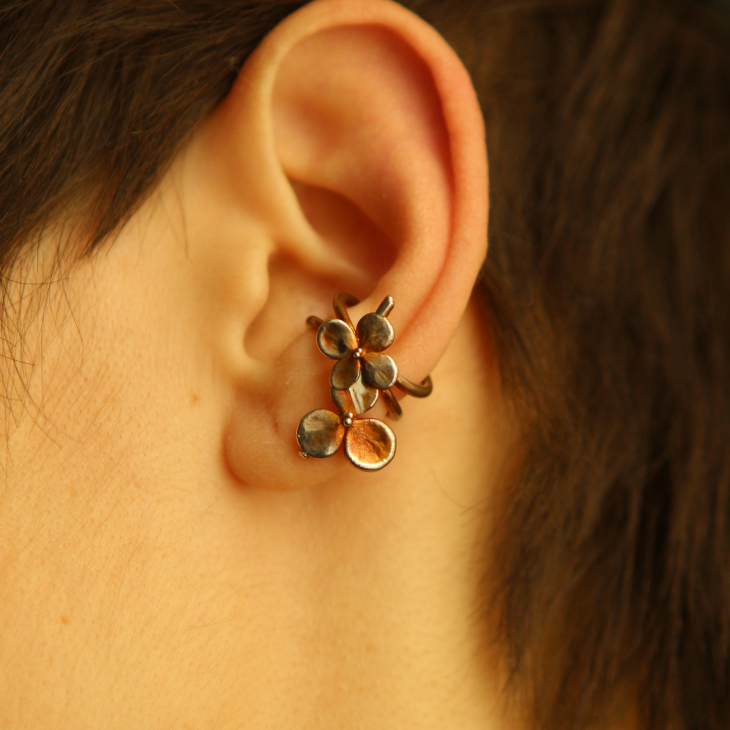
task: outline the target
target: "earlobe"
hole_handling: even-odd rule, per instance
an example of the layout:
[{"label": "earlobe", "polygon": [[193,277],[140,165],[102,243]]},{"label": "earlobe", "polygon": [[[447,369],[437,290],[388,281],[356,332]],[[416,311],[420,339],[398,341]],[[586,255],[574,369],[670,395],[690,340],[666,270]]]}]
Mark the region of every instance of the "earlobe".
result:
[{"label": "earlobe", "polygon": [[239,320],[245,324],[236,398],[226,436],[226,458],[234,474],[248,485],[287,490],[323,481],[341,469],[344,459],[301,461],[294,435],[303,414],[329,405],[329,370],[303,323],[309,313],[326,318],[329,302],[338,291],[351,291],[363,302],[350,310],[355,324],[391,293],[398,303],[391,317],[398,337],[392,348],[404,373],[418,383],[432,370],[457,327],[486,252],[487,179],[483,129],[479,108],[467,74],[449,46],[431,28],[402,7],[383,0],[318,0],[290,16],[266,39],[245,66],[230,96],[211,118],[216,153],[241,207],[270,235],[271,247],[265,266],[256,270],[268,295]]}]

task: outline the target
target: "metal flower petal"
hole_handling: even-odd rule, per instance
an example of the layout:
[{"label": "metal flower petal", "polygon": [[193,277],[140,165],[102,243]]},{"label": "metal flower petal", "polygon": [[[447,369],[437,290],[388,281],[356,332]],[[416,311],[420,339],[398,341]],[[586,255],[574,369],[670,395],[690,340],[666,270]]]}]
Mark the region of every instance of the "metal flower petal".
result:
[{"label": "metal flower petal", "polygon": [[302,453],[315,458],[325,458],[334,454],[342,442],[346,430],[338,415],[325,409],[319,409],[307,413],[301,420],[297,432],[297,439]]},{"label": "metal flower petal", "polygon": [[377,353],[365,352],[362,357],[363,380],[367,385],[382,390],[390,389],[396,382],[398,374],[398,369],[394,360],[388,355],[381,353]]},{"label": "metal flower petal", "polygon": [[322,323],[317,332],[317,340],[318,346],[322,353],[333,359],[340,359],[346,356],[358,347],[358,342],[355,334],[351,327],[343,321],[339,319],[331,319]]},{"label": "metal flower petal", "polygon": [[360,377],[361,368],[360,361],[350,353],[338,361],[333,368],[330,379],[331,385],[334,389],[342,390],[350,388]]},{"label": "metal flower petal", "polygon": [[334,402],[340,409],[344,413],[350,413],[359,415],[371,409],[376,403],[379,397],[379,391],[365,384],[360,377],[350,388],[342,390],[331,388],[331,396]]},{"label": "metal flower petal", "polygon": [[374,352],[380,352],[386,349],[393,343],[395,336],[394,329],[389,320],[377,313],[370,313],[363,316],[359,321],[357,327],[357,333],[358,343],[361,348]]},{"label": "metal flower petal", "polygon": [[359,419],[354,422],[345,435],[345,455],[354,466],[367,471],[375,471],[383,468],[394,458],[396,447],[396,437],[392,430],[384,423],[375,419]]}]

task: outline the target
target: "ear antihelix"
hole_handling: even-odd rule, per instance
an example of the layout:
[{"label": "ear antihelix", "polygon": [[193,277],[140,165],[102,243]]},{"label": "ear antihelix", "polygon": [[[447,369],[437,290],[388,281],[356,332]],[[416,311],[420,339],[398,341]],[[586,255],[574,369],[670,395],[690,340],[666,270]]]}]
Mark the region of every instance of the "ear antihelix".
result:
[{"label": "ear antihelix", "polygon": [[296,436],[302,458],[327,458],[336,454],[343,441],[345,456],[353,466],[366,471],[379,471],[391,462],[396,452],[396,437],[391,428],[378,419],[361,417],[375,405],[381,394],[388,405],[388,416],[397,421],[402,411],[392,391],[393,387],[418,398],[428,397],[434,388],[430,375],[420,384],[413,383],[401,375],[394,360],[383,351],[391,346],[395,338],[393,326],[387,318],[395,305],[393,297],[387,295],[375,312],[364,314],[355,327],[347,310],[360,302],[353,295],[342,293],[335,297],[333,304],[336,317],[325,322],[314,316],[307,318],[307,324],[317,332],[317,344],[323,355],[336,360],[330,379],[332,400],[338,408],[338,412],[321,409],[310,411],[301,419]]}]

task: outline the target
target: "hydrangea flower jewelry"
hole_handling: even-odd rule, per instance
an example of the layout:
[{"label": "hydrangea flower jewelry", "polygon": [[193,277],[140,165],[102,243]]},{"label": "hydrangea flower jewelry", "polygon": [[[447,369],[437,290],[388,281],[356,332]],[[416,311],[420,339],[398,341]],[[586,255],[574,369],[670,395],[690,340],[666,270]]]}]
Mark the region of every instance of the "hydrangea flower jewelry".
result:
[{"label": "hydrangea flower jewelry", "polygon": [[419,385],[401,376],[394,360],[383,352],[393,343],[395,336],[393,327],[387,318],[394,306],[393,297],[386,297],[375,312],[364,315],[355,328],[346,309],[360,302],[354,296],[343,293],[334,298],[334,308],[337,318],[324,321],[316,317],[308,317],[307,324],[317,332],[317,344],[322,354],[336,360],[330,378],[331,396],[340,413],[322,409],[311,411],[301,419],[297,432],[297,439],[302,457],[326,458],[336,453],[344,440],[344,454],[355,467],[368,471],[383,469],[392,460],[396,449],[396,438],[389,426],[377,419],[360,417],[376,404],[381,394],[389,407],[387,415],[397,420],[403,412],[391,389],[395,387],[407,394],[421,398],[431,395],[433,387],[430,375]]}]

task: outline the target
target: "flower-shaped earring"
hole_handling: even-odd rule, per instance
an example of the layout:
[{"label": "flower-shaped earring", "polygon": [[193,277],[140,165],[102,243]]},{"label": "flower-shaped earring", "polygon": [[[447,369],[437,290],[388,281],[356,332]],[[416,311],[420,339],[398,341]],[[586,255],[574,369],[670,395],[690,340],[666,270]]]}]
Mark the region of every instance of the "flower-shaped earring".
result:
[{"label": "flower-shaped earring", "polygon": [[393,297],[386,297],[375,312],[364,315],[355,329],[346,308],[359,302],[349,294],[339,294],[334,301],[334,308],[338,317],[324,322],[316,317],[307,318],[307,323],[317,331],[317,341],[320,351],[327,356],[337,360],[331,375],[331,396],[340,414],[324,409],[318,409],[308,413],[301,419],[297,432],[297,439],[302,457],[326,458],[336,453],[344,440],[344,454],[354,466],[367,471],[378,470],[389,464],[395,454],[396,438],[392,430],[383,422],[373,418],[357,418],[377,404],[381,391],[389,407],[388,415],[396,419],[401,416],[401,409],[390,389],[395,386],[405,393],[418,397],[426,397],[433,391],[430,376],[418,385],[402,377],[393,359],[382,352],[393,343],[395,335],[392,325],[386,318],[394,306]]},{"label": "flower-shaped earring", "polygon": [[398,370],[394,360],[382,352],[393,343],[395,335],[393,327],[386,317],[393,307],[393,300],[389,296],[381,305],[377,312],[366,314],[358,323],[357,328],[353,329],[351,324],[341,319],[331,319],[321,324],[317,333],[317,343],[322,353],[331,358],[338,360],[332,371],[330,380],[333,388],[346,390],[361,378],[368,387],[384,390],[393,387],[397,380]]}]

